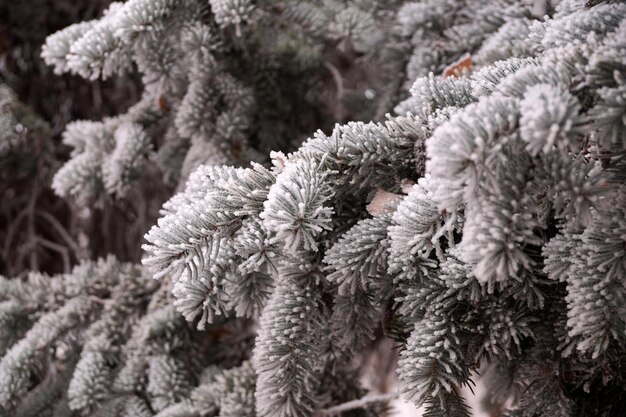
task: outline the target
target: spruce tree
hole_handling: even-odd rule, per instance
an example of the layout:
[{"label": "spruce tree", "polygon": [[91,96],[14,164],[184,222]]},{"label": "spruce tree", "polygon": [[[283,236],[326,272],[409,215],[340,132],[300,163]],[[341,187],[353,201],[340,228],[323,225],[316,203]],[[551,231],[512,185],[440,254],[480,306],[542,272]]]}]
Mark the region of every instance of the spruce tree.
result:
[{"label": "spruce tree", "polygon": [[[124,199],[153,164],[177,191],[162,207],[160,218],[145,236],[143,263],[123,263],[113,257],[82,261],[69,273],[51,276],[31,270],[24,278],[0,279],[0,408],[10,415],[215,416],[301,417],[337,415],[343,412],[366,416],[386,416],[386,403],[397,396],[424,408],[428,416],[468,416],[472,413],[460,390],[479,378],[487,385],[487,401],[508,416],[622,416],[626,411],[626,4],[620,1],[537,2],[532,9],[525,1],[365,1],[131,0],[112,4],[100,19],[76,24],[48,37],[42,55],[55,70],[93,79],[139,71],[144,85],[143,99],[125,113],[99,121],[75,121],[66,128],[63,140],[73,148],[72,156],[51,181],[55,191],[78,206],[105,198]],[[390,339],[397,349],[398,392],[369,392],[361,383],[368,357]],[[337,94],[334,114],[324,114],[324,87]],[[323,127],[300,144],[311,124],[304,117],[313,112]],[[332,63],[339,57],[350,62],[351,72]],[[357,78],[369,87],[345,88]]]}]

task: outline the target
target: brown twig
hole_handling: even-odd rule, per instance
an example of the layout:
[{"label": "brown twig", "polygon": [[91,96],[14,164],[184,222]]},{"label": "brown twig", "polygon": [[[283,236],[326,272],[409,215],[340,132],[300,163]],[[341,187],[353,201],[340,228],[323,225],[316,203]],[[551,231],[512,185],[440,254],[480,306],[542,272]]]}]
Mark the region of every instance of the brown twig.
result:
[{"label": "brown twig", "polygon": [[343,120],[344,112],[343,103],[343,99],[345,94],[345,90],[342,77],[340,71],[331,63],[325,60],[324,65],[329,71],[332,75],[336,86],[337,91],[336,96],[337,104],[338,120]]},{"label": "brown twig", "polygon": [[[27,207],[25,207],[13,220],[9,225],[5,239],[3,250],[2,254],[4,259],[8,261],[10,253],[11,245],[17,227],[26,216],[27,214]],[[9,271],[9,275],[11,275],[11,271]]]},{"label": "brown twig", "polygon": [[320,410],[316,413],[316,417],[332,416],[337,415],[346,411],[363,408],[373,403],[380,402],[386,402],[398,398],[399,393],[395,392],[390,393],[371,395],[369,394],[361,398],[337,405],[331,407],[326,409]]},{"label": "brown twig", "polygon": [[60,254],[62,258],[64,267],[64,272],[68,273],[71,269],[71,264],[69,254],[69,250],[63,246],[48,240],[40,236],[36,236],[35,241],[44,247],[48,249],[56,252]]},{"label": "brown twig", "polygon": [[80,259],[80,249],[77,243],[73,238],[70,233],[66,230],[60,222],[48,213],[42,210],[36,210],[36,215],[47,221],[63,240],[68,247],[72,250],[76,259]]},{"label": "brown twig", "polygon": [[32,192],[27,208],[27,216],[28,224],[27,222],[28,237],[31,244],[27,245],[31,248],[29,255],[29,266],[31,270],[39,270],[39,263],[36,248],[35,242],[37,238],[35,231],[35,206],[39,190],[37,186],[34,186]]}]

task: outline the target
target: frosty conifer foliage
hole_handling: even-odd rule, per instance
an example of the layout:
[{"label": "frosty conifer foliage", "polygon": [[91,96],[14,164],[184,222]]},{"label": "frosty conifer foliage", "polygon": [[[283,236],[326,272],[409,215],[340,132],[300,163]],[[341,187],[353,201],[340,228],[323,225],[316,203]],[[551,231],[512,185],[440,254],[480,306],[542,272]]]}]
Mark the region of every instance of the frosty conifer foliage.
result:
[{"label": "frosty conifer foliage", "polygon": [[[333,19],[323,23],[326,30],[336,26],[337,36],[320,36],[293,31],[282,23],[292,15],[292,8],[305,7],[306,1],[272,1],[261,4],[247,0],[220,0],[204,2],[193,0],[133,0],[112,3],[99,19],[70,26],[48,37],[42,52],[45,62],[53,66],[56,73],[71,73],[93,80],[125,75],[136,68],[142,77],[144,92],[139,102],[124,114],[92,123],[108,137],[106,144],[94,137],[90,140],[99,143],[97,147],[77,148],[72,159],[57,173],[54,190],[62,197],[93,198],[108,194],[120,199],[141,177],[137,169],[140,163],[156,164],[172,186],[184,179],[199,165],[206,162],[244,164],[260,157],[257,151],[272,147],[289,148],[312,129],[304,121],[285,117],[283,109],[288,111],[293,107],[327,118],[320,106],[319,83],[328,70],[322,65],[321,48],[338,39],[357,38],[375,50],[381,47],[384,37],[373,15],[379,10],[377,5],[366,6],[356,2],[338,2],[318,8]],[[81,121],[68,125],[66,136],[76,134],[89,138],[95,132]],[[116,133],[119,128],[131,124],[137,126],[136,130]],[[130,152],[125,158],[119,158],[122,150]],[[300,95],[308,98],[295,102]]]},{"label": "frosty conifer foliage", "polygon": [[278,181],[270,188],[264,208],[259,216],[263,221],[263,225],[270,235],[274,235],[273,241],[283,243],[283,251],[295,255],[302,251],[317,250],[315,239],[322,231],[330,229],[330,218],[333,210],[323,204],[332,197],[332,191],[325,183],[325,176],[319,174],[315,162],[307,163],[306,161],[300,164],[290,164],[282,171]]},{"label": "frosty conifer foliage", "polygon": [[[32,272],[25,280],[0,279],[0,407],[11,413],[43,408],[40,402],[56,403],[70,415],[321,417],[346,411],[363,416],[383,416],[386,402],[397,395],[424,409],[427,416],[470,416],[472,411],[460,392],[481,372],[490,402],[507,416],[622,416],[626,397],[626,136],[623,38],[626,19],[625,2],[568,0],[546,4],[546,16],[536,16],[526,1],[287,1],[283,2],[130,0],[112,5],[100,20],[68,28],[50,37],[43,55],[57,70],[104,78],[137,65],[146,88],[143,99],[125,114],[98,121],[78,121],[67,127],[63,140],[73,148],[72,159],[57,173],[53,186],[62,195],[124,195],[145,166],[159,160],[183,186],[163,205],[160,218],[145,235],[143,265],[122,263],[112,258],[83,262],[68,274],[50,277]],[[271,103],[279,110],[289,105],[274,82],[317,73],[310,56],[326,63],[340,89],[344,80],[328,58],[328,48],[363,54],[364,61],[379,52],[381,38],[399,42],[382,53],[402,55],[396,86],[408,93],[392,97],[395,112],[380,120],[342,122],[318,131],[297,146],[298,138],[281,139],[292,131],[265,107]],[[397,392],[381,393],[362,385],[367,364],[385,340],[397,349]],[[314,88],[309,83],[290,93],[303,102]],[[275,34],[274,47],[262,39]],[[267,140],[275,130],[280,141]],[[286,30],[283,18],[294,23]]]},{"label": "frosty conifer foliage", "polygon": [[[246,407],[237,398],[252,398],[255,381],[250,366],[239,372],[233,367],[245,359],[253,336],[243,323],[221,323],[209,334],[201,335],[188,326],[171,302],[168,287],[159,285],[139,265],[123,264],[111,257],[77,265],[71,273],[52,277],[31,274],[26,281],[2,279],[2,340],[12,341],[17,334],[21,339],[3,347],[3,356],[0,362],[0,407],[13,415],[28,415],[29,410],[40,410],[65,408],[70,415],[153,415],[159,412],[169,412],[182,401],[189,401],[189,407],[223,409],[224,414]],[[199,406],[194,403],[195,392],[211,383],[211,391],[219,390],[225,394],[202,399]],[[236,336],[222,353],[214,342]],[[240,382],[233,387],[233,378]]]},{"label": "frosty conifer foliage", "polygon": [[[594,72],[591,49],[584,42],[592,31],[594,44],[613,43],[626,10],[622,4],[603,4],[591,8],[564,1],[552,18],[541,23],[528,19],[525,11],[512,3],[503,5],[498,15],[480,22],[480,30],[461,18],[442,32],[465,36],[464,51],[482,50],[472,65],[459,61],[457,70],[446,70],[447,78],[426,73],[413,84],[412,97],[399,107],[404,116],[389,116],[385,123],[350,123],[336,127],[330,135],[318,133],[289,156],[275,155],[267,199],[259,215],[264,247],[272,247],[272,265],[290,261],[294,256],[323,256],[329,270],[319,291],[334,295],[319,312],[329,309],[333,334],[353,335],[329,340],[331,350],[336,342],[354,355],[371,336],[382,317],[385,300],[394,300],[399,307],[393,332],[401,341],[402,350],[398,370],[401,392],[419,405],[454,414],[466,406],[455,398],[458,387],[471,383],[470,374],[484,356],[494,364],[520,361],[520,366],[535,366],[543,360],[528,345],[548,329],[553,329],[544,349],[552,349],[563,365],[597,358],[608,364],[624,356],[624,305],[623,256],[609,242],[624,240],[617,222],[610,230],[603,221],[625,218],[617,201],[624,185],[615,174],[623,169],[609,114],[617,114],[595,106],[609,106],[608,87],[585,76]],[[391,204],[386,215],[359,221],[351,226],[338,222],[347,204],[366,204],[377,188],[398,194],[400,181],[418,181],[399,204]],[[257,386],[257,408],[264,416],[272,406],[277,415],[305,415],[311,400],[304,396],[297,400],[273,382],[281,401]],[[425,3],[403,7],[398,15],[405,34],[424,26],[422,35],[438,27],[425,11]],[[266,353],[266,345],[257,345],[254,363],[284,367],[279,355]],[[170,229],[161,224],[148,234],[148,254],[163,250],[156,236]],[[498,50],[505,56],[489,57],[489,43],[505,38],[516,40],[509,48]],[[425,143],[427,177],[419,178],[414,167],[421,157],[418,142]],[[566,397],[572,414],[587,400],[557,392],[544,394]],[[280,272],[269,272],[276,282],[273,297],[279,296],[284,280]],[[282,310],[270,300],[261,317],[271,317]],[[301,298],[301,308],[309,310],[316,295]],[[214,200],[224,210],[233,199],[225,196]],[[238,228],[234,238],[239,241],[250,229]],[[561,310],[547,312],[548,304],[559,301]],[[272,325],[261,319],[261,336]],[[315,361],[311,362],[308,378],[316,376]],[[608,119],[590,121],[589,114],[596,113]],[[341,364],[345,354],[325,359]],[[524,408],[526,393],[519,391],[519,404]],[[620,74],[615,72],[614,87],[622,84]],[[535,415],[527,405],[520,415]],[[475,14],[496,10],[486,5]],[[306,385],[307,376],[299,375],[296,380]],[[217,188],[208,184],[207,195]],[[597,229],[603,229],[601,245]],[[145,263],[154,266],[149,254]],[[456,59],[452,49],[448,59]],[[554,321],[541,319],[548,314]]]}]

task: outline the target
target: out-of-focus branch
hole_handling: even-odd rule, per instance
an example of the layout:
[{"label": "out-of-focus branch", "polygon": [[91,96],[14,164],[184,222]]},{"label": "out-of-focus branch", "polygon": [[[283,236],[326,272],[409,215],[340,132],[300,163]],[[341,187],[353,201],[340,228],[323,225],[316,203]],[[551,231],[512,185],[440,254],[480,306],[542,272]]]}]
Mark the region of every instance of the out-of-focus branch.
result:
[{"label": "out-of-focus branch", "polygon": [[394,392],[390,393],[371,395],[369,394],[361,398],[344,403],[325,409],[318,411],[316,417],[334,416],[346,411],[363,408],[373,403],[389,401],[398,398],[399,394],[398,392]]}]

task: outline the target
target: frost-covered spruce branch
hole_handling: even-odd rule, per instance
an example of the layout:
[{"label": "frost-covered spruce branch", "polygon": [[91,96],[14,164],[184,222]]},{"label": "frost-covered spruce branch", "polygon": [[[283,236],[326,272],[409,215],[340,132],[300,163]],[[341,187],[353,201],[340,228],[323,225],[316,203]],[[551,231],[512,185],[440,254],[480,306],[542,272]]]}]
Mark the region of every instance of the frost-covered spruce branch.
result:
[{"label": "frost-covered spruce branch", "polygon": [[[281,378],[299,343],[309,339],[316,326],[301,332],[300,317],[292,329],[272,330],[275,317],[287,318],[274,300],[300,311],[320,309],[333,331],[317,333],[318,341],[327,338],[328,364],[343,365],[364,346],[384,318],[380,307],[396,301],[390,331],[401,343],[399,372],[401,394],[437,414],[469,412],[457,392],[484,357],[508,379],[521,407],[527,404],[525,386],[543,383],[544,376],[527,371],[531,366],[564,367],[573,370],[560,389],[537,393],[534,402],[553,403],[567,397],[573,413],[588,407],[609,412],[616,402],[595,402],[616,386],[593,379],[599,369],[613,367],[612,376],[621,382],[624,351],[624,226],[623,121],[607,110],[625,82],[617,69],[608,77],[605,67],[622,68],[620,50],[609,55],[606,45],[614,45],[624,29],[625,5],[604,3],[592,7],[572,0],[560,3],[553,18],[538,23],[522,17],[491,36],[512,39],[513,46],[495,59],[493,43],[484,42],[484,52],[456,64],[442,76],[426,75],[413,83],[412,97],[396,109],[405,113],[381,123],[355,122],[337,126],[329,136],[319,132],[289,156],[277,153],[261,187],[241,200],[236,192],[247,179],[229,177],[230,168],[201,168],[189,182],[186,191],[172,199],[161,222],[147,234],[145,263],[159,271],[180,271],[182,282],[196,282],[207,290],[193,293],[197,307],[207,309],[224,299],[215,312],[229,315],[233,305],[252,302],[221,283],[238,282],[219,273],[206,274],[227,255],[233,276],[262,271],[269,302],[256,300],[264,306],[255,356],[262,384],[257,386],[257,411],[264,415],[307,415],[318,388],[309,382],[319,374],[318,360],[298,358],[309,373],[290,374],[299,394],[295,397],[282,381],[266,379],[264,368]],[[281,265],[292,265],[303,257],[327,272],[315,288],[323,294],[284,297],[285,285],[297,285],[298,279],[286,280]],[[589,394],[573,397],[570,390],[580,381],[589,381]],[[263,335],[290,334],[288,344]],[[534,414],[531,407],[514,411],[520,415]],[[178,291],[176,298],[191,297],[191,292]],[[252,177],[261,167],[244,168]],[[541,334],[541,348],[532,348]]]},{"label": "frost-covered spruce branch", "polygon": [[325,109],[319,86],[327,75],[323,48],[343,55],[356,66],[362,65],[337,47],[339,40],[361,53],[381,50],[392,33],[385,32],[383,2],[333,1],[318,5],[312,0],[254,2],[249,0],[129,0],[111,3],[100,18],[72,25],[49,36],[42,49],[42,57],[58,74],[70,73],[92,80],[123,76],[132,71],[138,71],[144,88],[140,101],[125,113],[97,121],[75,121],[68,125],[63,136],[65,143],[73,148],[72,157],[55,176],[53,187],[59,196],[91,199],[106,195],[122,199],[141,178],[146,165],[156,165],[167,185],[175,186],[202,163],[244,165],[263,156],[266,149],[295,147],[314,127],[292,109],[307,113],[324,122],[332,118]]},{"label": "frost-covered spruce branch", "polygon": [[[544,21],[534,20],[524,1],[411,2],[388,9],[395,18],[395,33],[407,43],[403,53],[411,95],[384,121],[339,123],[329,134],[319,131],[292,153],[271,152],[267,164],[202,165],[190,175],[185,188],[165,203],[160,221],[146,234],[144,268],[109,260],[85,264],[70,274],[49,279],[32,273],[27,282],[0,280],[0,303],[3,358],[0,362],[0,405],[9,410],[43,410],[36,398],[59,398],[59,413],[158,416],[243,415],[303,417],[357,403],[363,416],[383,415],[381,404],[358,402],[366,395],[359,377],[372,346],[389,336],[398,344],[399,394],[435,416],[466,416],[471,413],[459,389],[472,384],[471,373],[484,366],[491,401],[514,416],[618,415],[625,396],[626,246],[626,195],[624,69],[626,5],[620,2],[562,0]],[[160,106],[154,115],[154,100],[139,105],[124,116],[67,129],[66,138],[85,161],[74,184],[80,189],[99,168],[89,160],[117,155],[107,170],[119,172],[110,185],[122,188],[144,147],[113,139],[143,129],[148,138],[161,123],[168,135],[205,136],[225,126],[245,135],[230,106],[250,104],[233,84],[240,79],[221,52],[244,51],[238,45],[279,10],[311,39],[336,39],[340,33],[375,33],[365,15],[343,2],[283,2],[276,9],[245,1],[210,1],[209,22],[197,17],[193,1],[134,0],[112,6],[103,19],[59,33],[58,55],[47,57],[62,70],[98,76],[124,70],[123,55],[131,54]],[[367,51],[367,36],[356,46],[344,41],[342,47]],[[41,375],[35,371],[57,367],[74,371]],[[207,155],[191,145],[182,148],[185,155]],[[140,48],[165,36],[159,50]],[[179,54],[178,39],[196,47]],[[116,38],[106,34],[116,25],[126,28]],[[213,99],[229,108],[212,114]],[[67,375],[63,389],[55,375]],[[87,43],[97,48],[80,52]]]},{"label": "frost-covered spruce branch", "polygon": [[[68,274],[49,277],[32,273],[26,281],[1,279],[0,318],[3,341],[0,364],[0,408],[11,415],[101,415],[148,415],[167,410],[182,401],[199,401],[201,411],[213,407],[228,416],[252,407],[256,377],[250,365],[242,362],[248,355],[254,335],[244,321],[224,321],[209,328],[210,334],[195,332],[175,310],[171,301],[167,281],[155,282],[140,265],[124,264],[111,257],[97,261],[81,263]],[[213,397],[198,394],[208,383]]]}]

